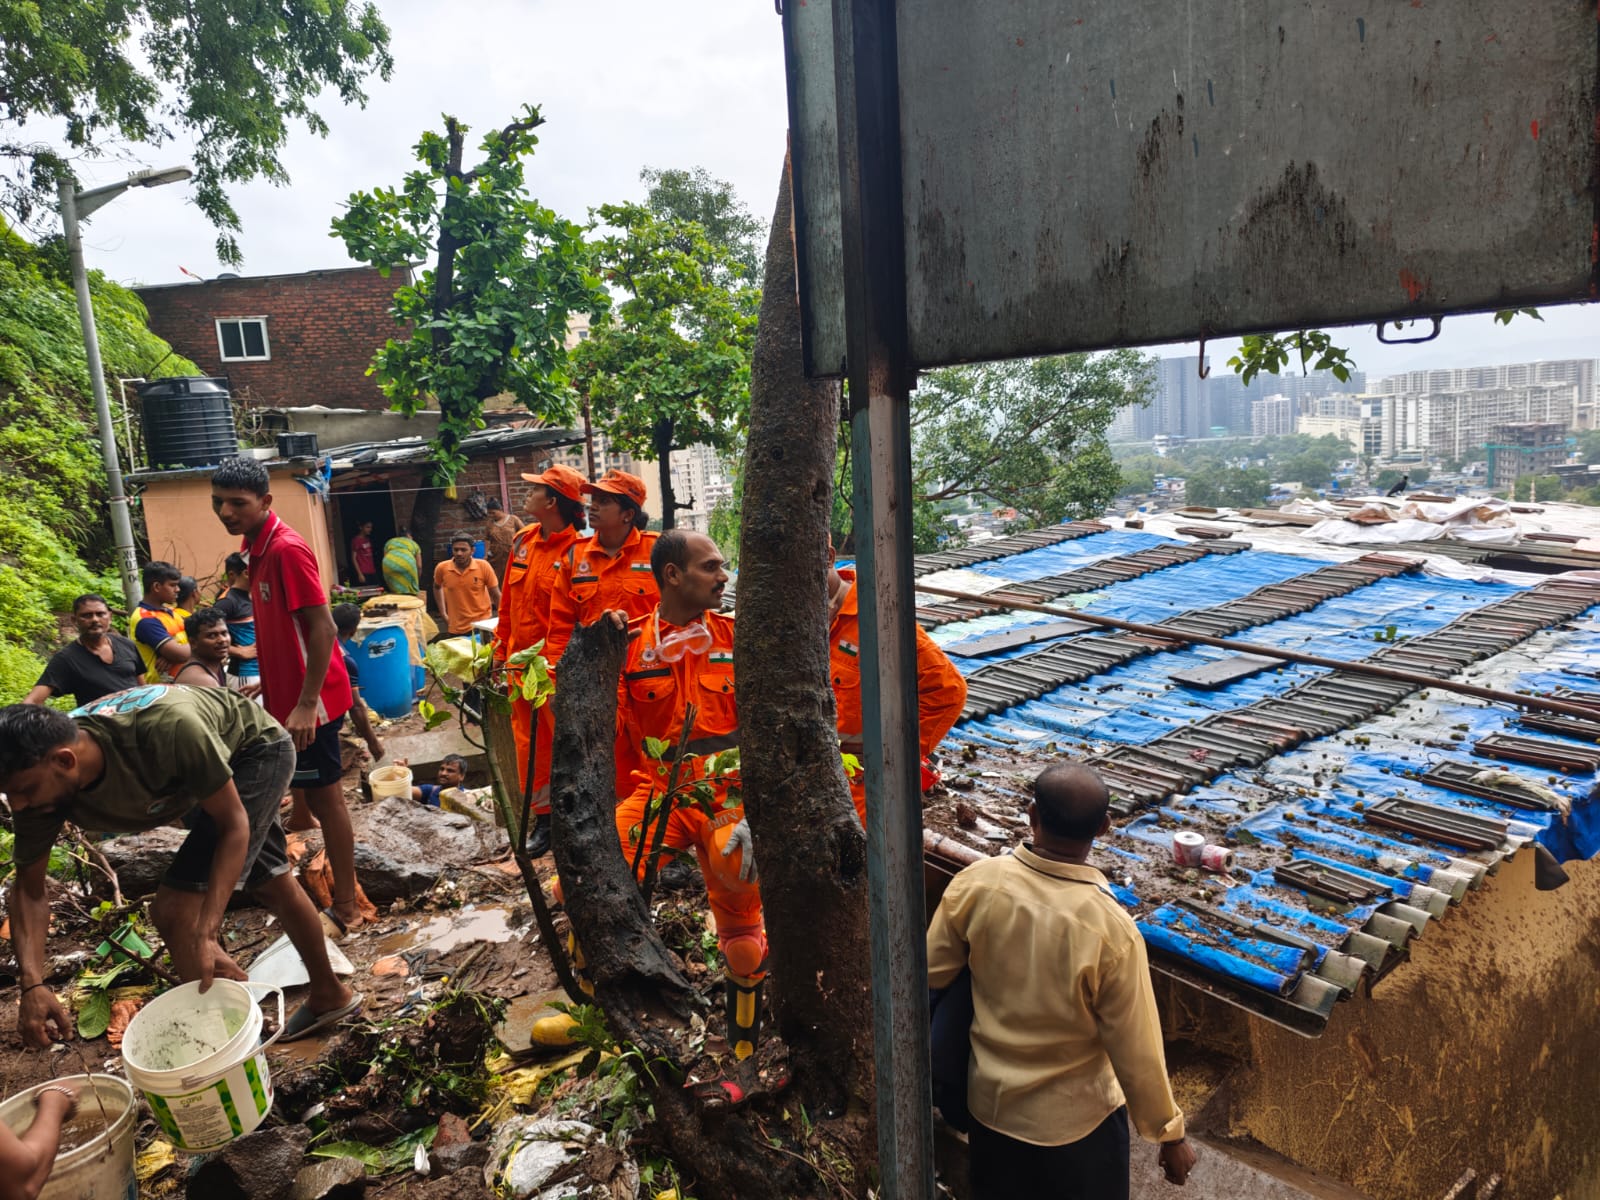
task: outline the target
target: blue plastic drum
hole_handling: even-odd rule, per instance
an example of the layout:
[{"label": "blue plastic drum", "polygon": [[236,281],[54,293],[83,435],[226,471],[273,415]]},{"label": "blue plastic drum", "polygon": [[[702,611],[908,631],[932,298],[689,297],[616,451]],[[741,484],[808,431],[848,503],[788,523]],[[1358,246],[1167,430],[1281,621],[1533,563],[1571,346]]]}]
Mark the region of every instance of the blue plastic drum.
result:
[{"label": "blue plastic drum", "polygon": [[400,625],[385,625],[371,631],[362,643],[357,656],[362,695],[368,706],[387,718],[396,718],[406,715],[412,710],[414,695],[409,643],[405,627]]}]

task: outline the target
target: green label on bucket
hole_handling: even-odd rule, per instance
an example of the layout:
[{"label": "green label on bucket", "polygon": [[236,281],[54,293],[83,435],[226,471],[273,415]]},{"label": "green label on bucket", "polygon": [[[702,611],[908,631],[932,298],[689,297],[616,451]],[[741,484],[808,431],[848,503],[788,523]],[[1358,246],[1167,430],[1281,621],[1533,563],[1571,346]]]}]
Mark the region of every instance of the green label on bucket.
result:
[{"label": "green label on bucket", "polygon": [[243,1131],[243,1125],[239,1118],[230,1090],[225,1081],[219,1080],[216,1085],[217,1090],[234,1136],[239,1136]]},{"label": "green label on bucket", "polygon": [[177,1124],[164,1098],[157,1094],[146,1092],[146,1098],[163,1131],[169,1139],[181,1145],[183,1140]]},{"label": "green label on bucket", "polygon": [[256,1057],[246,1061],[244,1065],[244,1072],[249,1083],[252,1096],[255,1102],[255,1111],[259,1114],[264,1115],[270,1106],[264,1092]]},{"label": "green label on bucket", "polygon": [[146,1091],[153,1110],[158,1112],[157,1101],[168,1111],[177,1128],[172,1140],[181,1148],[193,1151],[214,1148],[240,1135],[243,1129],[225,1082],[218,1080],[203,1088],[181,1096],[160,1096]]}]

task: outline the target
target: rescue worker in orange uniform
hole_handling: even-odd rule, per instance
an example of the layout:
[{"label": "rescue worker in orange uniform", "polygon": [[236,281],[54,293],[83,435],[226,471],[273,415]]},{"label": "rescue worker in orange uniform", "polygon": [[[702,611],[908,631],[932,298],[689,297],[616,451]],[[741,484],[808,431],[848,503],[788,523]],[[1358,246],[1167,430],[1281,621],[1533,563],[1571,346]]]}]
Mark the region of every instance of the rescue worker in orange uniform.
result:
[{"label": "rescue worker in orange uniform", "polygon": [[[580,490],[586,482],[580,472],[559,463],[538,474],[524,473],[521,477],[532,486],[523,511],[532,521],[515,535],[506,568],[495,640],[495,659],[503,663],[507,658],[547,638],[551,597],[561,556],[577,541],[584,515]],[[549,780],[553,721],[552,706],[547,703],[536,712],[520,694],[521,674],[513,669],[507,680],[513,694],[511,723],[516,742],[519,779],[526,795],[530,738],[536,745],[532,783],[535,824],[529,834],[528,849],[532,858],[544,855],[550,846]]]},{"label": "rescue worker in orange uniform", "polygon": [[[629,623],[629,645],[619,686],[619,751],[625,746],[639,766],[615,816],[626,860],[645,866],[637,847],[652,836],[646,826],[649,801],[666,783],[644,751],[645,738],[661,739],[676,751],[690,703],[698,710],[685,753],[703,757],[738,745],[738,721],[733,682],[733,619],[718,611],[728,576],[718,546],[704,534],[674,528],[659,535],[651,556],[661,599],[654,611]],[[675,805],[668,816],[664,846],[695,852],[703,875],[727,973],[728,1039],[739,1059],[754,1052],[759,1025],[760,985],[766,973],[767,947],[752,843],[742,804],[729,794],[730,781],[720,778],[712,782],[715,797],[710,814],[696,804]],[[686,761],[680,780],[701,767]]]},{"label": "rescue worker in orange uniform", "polygon": [[584,482],[580,490],[589,496],[587,514],[591,535],[576,540],[559,558],[557,577],[551,596],[545,657],[555,667],[575,627],[594,623],[605,611],[622,611],[629,620],[652,612],[660,596],[651,568],[651,552],[657,535],[646,531],[649,518],[643,507],[646,497],[645,483],[637,476],[613,468],[593,483]]},{"label": "rescue worker in orange uniform", "polygon": [[[836,700],[837,726],[842,752],[860,757],[863,753],[858,595],[854,568],[834,568],[830,545],[828,579],[830,611],[829,649],[831,682]],[[916,636],[919,748],[924,762],[961,716],[968,691],[963,677],[925,630],[917,626]],[[866,821],[865,771],[857,771],[850,780],[852,798],[864,826]],[[924,781],[930,773],[924,765]]]}]

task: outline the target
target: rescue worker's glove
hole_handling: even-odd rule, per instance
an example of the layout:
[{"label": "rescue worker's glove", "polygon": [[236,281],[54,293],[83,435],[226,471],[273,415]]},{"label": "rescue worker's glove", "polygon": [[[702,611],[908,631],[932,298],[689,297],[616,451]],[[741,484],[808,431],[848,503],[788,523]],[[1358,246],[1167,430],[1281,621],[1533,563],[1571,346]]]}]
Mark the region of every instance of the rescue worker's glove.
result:
[{"label": "rescue worker's glove", "polygon": [[721,851],[721,857],[728,858],[736,849],[743,852],[739,871],[740,882],[749,883],[756,881],[758,876],[757,865],[753,847],[753,841],[747,817],[742,819],[731,831]]}]

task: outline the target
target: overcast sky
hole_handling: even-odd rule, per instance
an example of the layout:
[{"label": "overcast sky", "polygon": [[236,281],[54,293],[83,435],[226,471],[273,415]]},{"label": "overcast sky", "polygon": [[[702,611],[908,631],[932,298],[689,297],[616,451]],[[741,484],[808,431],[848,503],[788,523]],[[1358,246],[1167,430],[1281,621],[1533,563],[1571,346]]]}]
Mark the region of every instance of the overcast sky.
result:
[{"label": "overcast sky", "polygon": [[[468,5],[379,0],[392,32],[393,77],[370,83],[366,109],[345,109],[330,95],[320,108],[332,129],[326,140],[300,130],[283,155],[293,183],[283,188],[258,183],[235,189],[246,275],[351,266],[341,245],[329,236],[329,222],[351,191],[398,184],[413,162],[410,149],[423,129],[438,127],[440,113],[450,112],[479,132],[510,120],[523,102],[538,104],[547,121],[527,173],[533,195],[572,219],[582,220],[593,205],[642,196],[642,167],[702,167],[734,184],[744,203],[764,221],[770,217],[785,143],[786,115],[780,23],[771,0],[699,0],[687,5],[646,0],[476,0]],[[181,281],[181,267],[208,279],[223,269],[214,256],[214,233],[177,185],[130,193],[97,213],[85,230],[88,264],[127,284]],[[1544,323],[1519,318],[1511,327],[1495,326],[1489,316],[1450,318],[1440,339],[1422,346],[1383,347],[1368,328],[1337,337],[1369,374],[1547,358],[1600,356],[1600,308],[1546,309]],[[159,149],[135,148],[136,162],[79,163],[84,185],[114,181],[136,166],[183,163],[188,147],[176,142]],[[1236,342],[1209,344],[1213,368],[1221,371]],[[1165,355],[1196,353],[1192,345],[1158,348]]]}]

